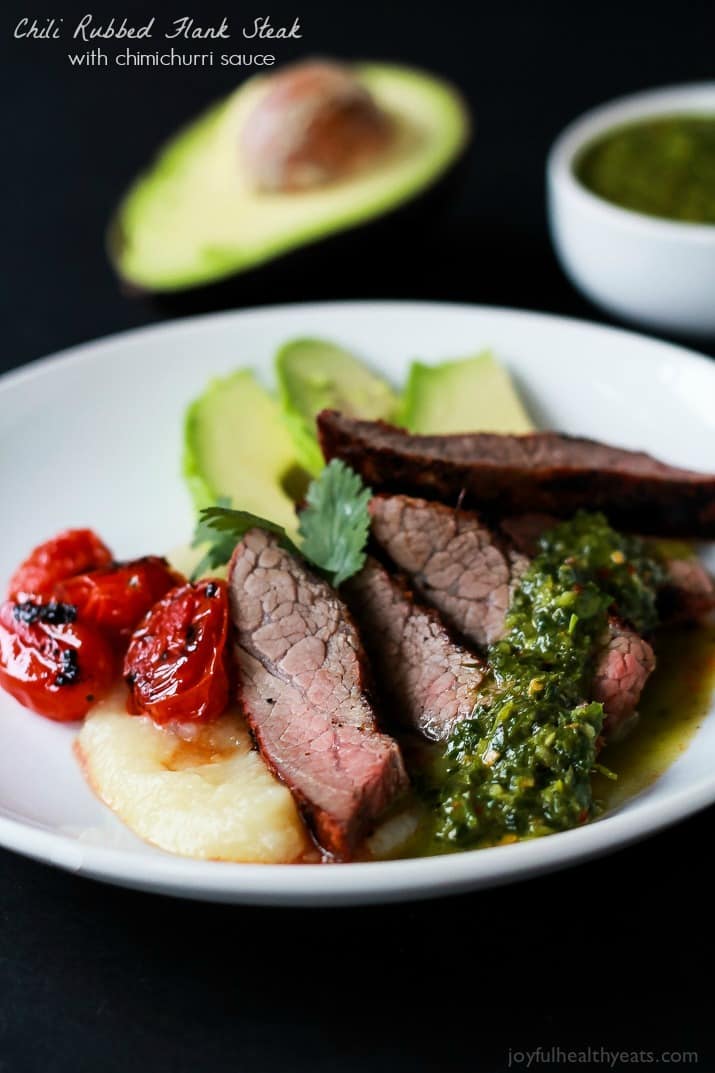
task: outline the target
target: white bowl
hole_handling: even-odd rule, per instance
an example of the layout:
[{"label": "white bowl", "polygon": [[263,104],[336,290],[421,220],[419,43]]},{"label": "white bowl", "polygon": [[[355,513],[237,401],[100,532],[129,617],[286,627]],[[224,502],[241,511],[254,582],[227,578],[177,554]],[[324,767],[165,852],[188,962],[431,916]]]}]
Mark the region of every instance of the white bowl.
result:
[{"label": "white bowl", "polygon": [[[395,384],[403,384],[413,355],[428,363],[490,347],[515,377],[537,425],[654,452],[671,464],[707,470],[715,456],[715,363],[682,348],[623,331],[557,317],[500,309],[428,303],[355,302],[288,306],[227,313],[157,325],[87,345],[0,378],[0,502],[8,505],[0,546],[0,588],[30,547],[65,525],[92,525],[122,559],[175,548],[188,539],[196,519],[180,473],[182,414],[210,378],[226,375],[245,364],[270,383],[276,349],[289,339],[323,336],[363,356]],[[178,858],[143,843],[94,797],[71,750],[78,727],[53,723],[21,708],[8,694],[0,691],[0,844],[86,876],[184,897],[271,904],[332,905],[433,896],[513,881],[622,847],[715,801],[715,696],[693,741],[658,780],[596,822],[549,837],[476,851],[407,860],[362,862],[332,866],[246,864]],[[672,868],[680,857],[675,840],[664,844],[663,868]],[[715,571],[715,543],[703,551],[707,568]]]},{"label": "white bowl", "polygon": [[574,284],[590,299],[616,316],[661,330],[701,337],[715,337],[715,225],[670,221],[621,208],[589,191],[574,174],[574,162],[586,145],[613,128],[647,116],[695,112],[715,112],[715,81],[659,89],[621,98],[587,113],[567,127],[552,146],[547,163],[548,208],[552,239],[563,267]]}]

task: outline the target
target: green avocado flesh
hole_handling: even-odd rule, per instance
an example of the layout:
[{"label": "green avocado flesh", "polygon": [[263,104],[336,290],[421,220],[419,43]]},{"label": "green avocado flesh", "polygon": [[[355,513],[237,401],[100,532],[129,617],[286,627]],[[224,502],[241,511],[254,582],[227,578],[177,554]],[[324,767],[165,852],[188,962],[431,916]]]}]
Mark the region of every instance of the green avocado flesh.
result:
[{"label": "green avocado flesh", "polygon": [[532,431],[534,427],[515,389],[508,372],[496,361],[491,353],[485,352],[475,357],[446,362],[431,366],[416,362],[412,364],[404,396],[400,423],[413,432],[419,434],[444,434],[475,431],[518,434]]},{"label": "green avocado flesh", "polygon": [[279,401],[258,383],[249,369],[210,383],[202,395],[191,404],[185,418],[184,473],[197,510],[216,503],[220,498],[230,498],[232,507],[247,510],[295,531],[295,502],[303,497],[308,474],[317,475],[324,465],[315,430],[315,416],[323,408],[333,408],[360,418],[389,420],[425,434],[465,431],[521,432],[533,428],[507,373],[490,354],[428,366],[414,362],[402,400],[387,382],[351,353],[328,341],[308,338],[289,341],[279,349],[275,361]]},{"label": "green avocado flesh", "polygon": [[289,491],[296,467],[292,439],[281,418],[279,406],[257,381],[250,370],[242,370],[226,378],[212,381],[204,392],[190,407],[186,413],[183,470],[197,509],[212,505],[222,498],[230,500],[231,505],[258,515],[283,526],[291,533],[296,529],[295,505]]},{"label": "green avocado flesh", "polygon": [[276,356],[276,370],[284,419],[292,434],[298,462],[310,473],[316,476],[325,464],[317,441],[315,419],[320,411],[327,408],[338,410],[346,414],[372,420],[383,419],[389,421],[395,417],[399,401],[390,386],[363,363],[347,351],[332,343],[315,339],[298,339],[283,346]]},{"label": "green avocado flesh", "polygon": [[365,64],[355,68],[360,80],[392,120],[396,134],[393,146],[368,171],[307,192],[276,193],[255,191],[240,160],[240,134],[243,123],[270,83],[266,76],[251,79],[173,138],[160,152],[151,168],[135,182],[120,206],[110,232],[110,254],[121,277],[146,290],[171,291],[212,282],[249,269],[290,250],[386,213],[429,187],[457,158],[469,137],[469,119],[458,93],[448,84],[418,70],[382,64]]}]

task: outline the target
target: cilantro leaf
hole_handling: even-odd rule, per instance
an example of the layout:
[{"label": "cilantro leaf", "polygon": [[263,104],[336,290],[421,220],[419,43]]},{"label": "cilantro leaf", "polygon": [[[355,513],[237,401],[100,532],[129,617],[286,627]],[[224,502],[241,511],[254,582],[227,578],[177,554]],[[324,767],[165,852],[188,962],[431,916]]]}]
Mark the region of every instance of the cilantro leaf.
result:
[{"label": "cilantro leaf", "polygon": [[303,541],[299,548],[288,537],[283,527],[247,511],[231,509],[225,500],[201,511],[192,546],[207,545],[207,550],[193,573],[193,578],[228,562],[237,544],[252,527],[262,528],[279,536],[281,546],[294,553],[300,554],[329,579],[335,587],[360,570],[365,562],[365,551],[370,525],[368,506],[372,494],[357,474],[341,461],[333,459],[310,485],[306,497],[307,505],[300,515],[299,533]]},{"label": "cilantro leaf", "polygon": [[230,559],[237,544],[251,528],[258,527],[279,535],[282,546],[292,551],[299,550],[287,536],[283,527],[250,512],[231,509],[221,504],[201,511],[192,542],[192,547],[208,544],[206,552],[192,574],[194,580],[202,575],[205,571],[226,564]]},{"label": "cilantro leaf", "polygon": [[299,533],[302,538],[301,551],[308,560],[330,575],[332,584],[336,587],[361,569],[365,561],[365,551],[370,525],[368,506],[372,494],[353,470],[340,460],[333,459],[310,485],[306,496],[307,506],[300,514]]}]

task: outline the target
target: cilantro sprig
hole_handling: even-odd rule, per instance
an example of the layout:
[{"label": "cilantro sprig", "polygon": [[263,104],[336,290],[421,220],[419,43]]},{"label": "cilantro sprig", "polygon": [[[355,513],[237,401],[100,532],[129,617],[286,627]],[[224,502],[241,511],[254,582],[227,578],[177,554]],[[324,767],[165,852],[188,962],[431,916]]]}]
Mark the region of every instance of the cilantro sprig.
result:
[{"label": "cilantro sprig", "polygon": [[306,507],[301,511],[298,532],[301,539],[298,546],[289,538],[283,527],[249,512],[230,508],[225,500],[201,511],[193,541],[194,546],[206,545],[206,551],[194,572],[194,577],[228,562],[236,545],[251,528],[258,527],[278,535],[281,546],[301,555],[336,587],[359,571],[364,566],[370,523],[368,506],[372,493],[355,472],[342,461],[333,459],[309,486],[306,496]]},{"label": "cilantro sprig", "polygon": [[361,569],[365,561],[365,551],[370,525],[369,505],[372,490],[365,486],[358,474],[340,460],[334,459],[309,486],[306,496],[307,507],[300,514],[299,531],[302,541],[300,550],[306,559],[330,575],[333,585],[337,587]]}]

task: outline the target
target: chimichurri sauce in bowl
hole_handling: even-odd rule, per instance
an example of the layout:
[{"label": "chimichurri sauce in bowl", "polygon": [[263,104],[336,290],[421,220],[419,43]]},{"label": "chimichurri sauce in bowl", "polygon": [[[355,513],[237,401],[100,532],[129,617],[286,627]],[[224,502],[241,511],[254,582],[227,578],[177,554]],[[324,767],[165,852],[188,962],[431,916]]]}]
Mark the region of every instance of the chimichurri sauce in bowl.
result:
[{"label": "chimichurri sauce in bowl", "polygon": [[574,174],[587,189],[610,202],[639,213],[684,222],[715,225],[715,112],[711,114],[655,116],[612,129],[595,140],[583,150],[574,163]]}]

